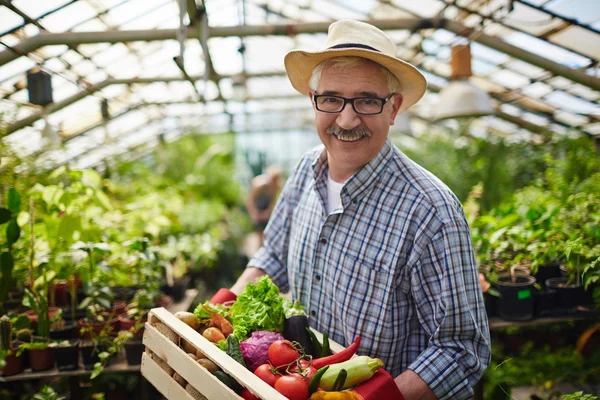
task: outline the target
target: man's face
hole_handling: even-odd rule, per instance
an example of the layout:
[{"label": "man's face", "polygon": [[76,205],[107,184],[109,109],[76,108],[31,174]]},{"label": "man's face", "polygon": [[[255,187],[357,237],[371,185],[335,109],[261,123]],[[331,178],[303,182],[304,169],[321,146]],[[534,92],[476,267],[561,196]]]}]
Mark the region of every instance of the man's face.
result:
[{"label": "man's face", "polygon": [[[340,113],[326,113],[319,111],[315,108],[316,127],[321,140],[328,151],[328,161],[332,178],[339,181],[347,179],[375,157],[382,148],[386,140],[390,125],[392,125],[402,101],[402,95],[395,95],[393,106],[391,101],[386,103],[381,114],[371,115],[365,115],[357,114],[349,102]],[[347,98],[364,97],[387,98],[390,94],[385,76],[380,66],[371,62],[366,62],[359,66],[344,69],[336,68],[327,68],[323,70],[319,85],[316,92],[311,92],[309,96],[325,94],[339,96]]]}]

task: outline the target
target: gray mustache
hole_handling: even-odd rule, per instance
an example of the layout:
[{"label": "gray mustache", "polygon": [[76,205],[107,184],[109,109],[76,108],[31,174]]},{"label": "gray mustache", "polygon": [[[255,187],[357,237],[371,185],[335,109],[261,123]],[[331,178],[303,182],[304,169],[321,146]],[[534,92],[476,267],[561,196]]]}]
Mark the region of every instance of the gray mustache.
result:
[{"label": "gray mustache", "polygon": [[332,125],[327,128],[326,133],[338,136],[341,136],[354,134],[362,136],[371,137],[372,135],[371,131],[365,128],[358,128],[350,130],[346,130],[341,128],[337,126]]}]

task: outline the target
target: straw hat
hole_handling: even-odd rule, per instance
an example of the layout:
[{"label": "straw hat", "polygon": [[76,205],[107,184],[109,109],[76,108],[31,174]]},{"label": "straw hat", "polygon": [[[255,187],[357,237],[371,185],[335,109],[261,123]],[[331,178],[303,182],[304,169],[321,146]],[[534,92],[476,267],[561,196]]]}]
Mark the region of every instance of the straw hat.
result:
[{"label": "straw hat", "polygon": [[285,57],[284,61],[287,74],[294,88],[304,95],[309,95],[309,81],[313,70],[317,65],[326,60],[337,57],[354,56],[365,58],[384,66],[398,79],[401,88],[400,92],[404,99],[399,111],[404,111],[421,99],[425,92],[427,84],[424,76],[412,65],[395,57],[395,46],[392,40],[381,30],[367,23],[351,20],[340,20],[330,25],[324,51],[291,50]]}]

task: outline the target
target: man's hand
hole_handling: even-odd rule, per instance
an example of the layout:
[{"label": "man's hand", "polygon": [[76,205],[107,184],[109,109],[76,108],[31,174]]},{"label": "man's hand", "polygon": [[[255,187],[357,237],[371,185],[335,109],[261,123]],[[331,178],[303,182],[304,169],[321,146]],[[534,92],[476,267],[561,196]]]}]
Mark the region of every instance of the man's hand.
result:
[{"label": "man's hand", "polygon": [[255,283],[256,279],[267,274],[263,270],[255,267],[247,267],[242,274],[231,288],[230,290],[238,296],[245,288],[248,283]]},{"label": "man's hand", "polygon": [[406,399],[415,400],[437,400],[436,396],[426,383],[421,378],[418,374],[411,370],[407,370],[394,379],[398,387]]}]

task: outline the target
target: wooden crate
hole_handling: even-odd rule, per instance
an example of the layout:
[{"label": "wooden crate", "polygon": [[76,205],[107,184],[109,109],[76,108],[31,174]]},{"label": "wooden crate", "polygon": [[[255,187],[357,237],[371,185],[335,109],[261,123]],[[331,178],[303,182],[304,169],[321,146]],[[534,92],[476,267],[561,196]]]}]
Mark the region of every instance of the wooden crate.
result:
[{"label": "wooden crate", "polygon": [[[177,318],[164,308],[156,308],[151,310],[145,328],[143,341],[147,349],[142,358],[141,373],[164,396],[169,399],[188,399],[203,398],[196,395],[196,398],[188,392],[172,377],[174,370],[189,384],[208,399],[233,400],[243,399],[203,367],[190,357],[186,353],[179,345],[179,338],[185,339],[204,354],[224,371],[261,399],[268,400],[286,400],[286,398],[243,366],[238,363],[197,332]],[[164,335],[165,331],[170,334],[166,327],[174,333],[174,340]],[[163,334],[155,327],[157,323],[161,323],[165,326],[159,326]]]}]

